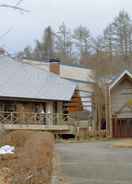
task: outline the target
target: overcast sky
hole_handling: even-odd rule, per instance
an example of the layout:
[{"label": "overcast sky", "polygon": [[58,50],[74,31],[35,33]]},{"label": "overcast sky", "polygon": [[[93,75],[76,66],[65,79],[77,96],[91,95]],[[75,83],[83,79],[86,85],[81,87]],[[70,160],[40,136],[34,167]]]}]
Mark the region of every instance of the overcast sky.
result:
[{"label": "overcast sky", "polygon": [[[22,14],[16,11],[1,8],[0,13],[1,20],[0,25],[1,31],[1,35],[8,30],[11,30],[7,35],[1,38],[0,35],[0,46],[4,46],[9,52],[15,52],[23,49],[27,45],[33,45],[36,39],[40,39],[42,35],[44,28],[50,25],[56,30],[59,25],[63,22],[72,29],[80,25],[87,26],[91,32],[92,35],[96,35],[101,34],[102,30],[112,21],[113,17],[117,16],[120,10],[125,9],[132,17],[132,0],[25,0],[21,6],[31,11],[28,13]],[[3,0],[4,3],[8,2],[13,3],[17,0]],[[2,0],[0,1],[2,4]]]}]

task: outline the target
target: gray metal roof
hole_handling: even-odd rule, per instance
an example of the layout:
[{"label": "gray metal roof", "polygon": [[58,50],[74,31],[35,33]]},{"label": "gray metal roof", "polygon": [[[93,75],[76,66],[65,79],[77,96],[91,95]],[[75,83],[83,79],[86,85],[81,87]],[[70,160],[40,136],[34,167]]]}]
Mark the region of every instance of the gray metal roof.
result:
[{"label": "gray metal roof", "polygon": [[48,100],[69,101],[71,98],[74,92],[76,86],[73,82],[63,79],[56,75],[45,71],[34,67],[30,65],[21,63],[12,59],[7,56],[0,56],[0,97],[11,97],[24,98],[33,99]]}]

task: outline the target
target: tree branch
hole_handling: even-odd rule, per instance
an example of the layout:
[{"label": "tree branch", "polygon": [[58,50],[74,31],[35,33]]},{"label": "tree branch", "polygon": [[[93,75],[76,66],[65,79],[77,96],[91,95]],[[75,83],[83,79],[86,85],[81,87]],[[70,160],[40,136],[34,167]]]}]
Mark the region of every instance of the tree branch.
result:
[{"label": "tree branch", "polygon": [[[27,10],[18,6],[17,7],[17,3],[16,5],[2,4],[0,6],[2,8],[9,8],[23,12],[29,12],[29,10]],[[19,3],[21,3],[20,0]],[[23,0],[21,0],[21,1],[22,1]]]},{"label": "tree branch", "polygon": [[18,0],[18,3],[17,1],[16,6],[20,5],[23,1],[24,0]]},{"label": "tree branch", "polygon": [[2,39],[12,31],[12,27],[10,27],[7,31],[0,35],[0,41]]}]

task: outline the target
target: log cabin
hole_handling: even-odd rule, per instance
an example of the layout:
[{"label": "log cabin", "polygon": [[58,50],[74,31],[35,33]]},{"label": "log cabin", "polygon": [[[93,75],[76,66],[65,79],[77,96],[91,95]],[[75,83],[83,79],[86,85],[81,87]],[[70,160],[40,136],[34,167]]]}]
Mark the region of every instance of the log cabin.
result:
[{"label": "log cabin", "polygon": [[76,83],[65,79],[60,78],[60,76],[54,74],[24,63],[19,62],[5,55],[1,55],[0,58],[0,123],[26,124],[24,123],[32,124],[55,125],[58,123],[58,118],[57,113],[64,117],[64,113],[69,113],[72,111],[77,111],[83,108],[82,106]]}]

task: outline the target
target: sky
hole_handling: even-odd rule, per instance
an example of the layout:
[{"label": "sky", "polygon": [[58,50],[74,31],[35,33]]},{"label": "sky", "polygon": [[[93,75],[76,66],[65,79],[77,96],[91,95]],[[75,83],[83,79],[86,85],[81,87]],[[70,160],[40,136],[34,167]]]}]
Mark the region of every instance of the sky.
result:
[{"label": "sky", "polygon": [[[41,39],[44,30],[47,26],[51,25],[56,32],[58,27],[63,21],[69,28],[73,29],[80,25],[86,26],[90,31],[92,36],[96,36],[101,34],[106,26],[112,21],[114,17],[118,15],[119,11],[123,9],[128,12],[132,18],[132,0],[24,0],[20,6],[30,11],[24,14],[14,10],[2,8],[0,10],[0,15],[1,19],[0,24],[0,47],[4,47],[9,53],[15,53],[20,51],[24,49],[28,45],[32,46],[35,44],[35,40]],[[0,3],[2,4],[8,3],[13,4],[18,0],[1,0]],[[8,34],[4,33],[8,32]]]}]

